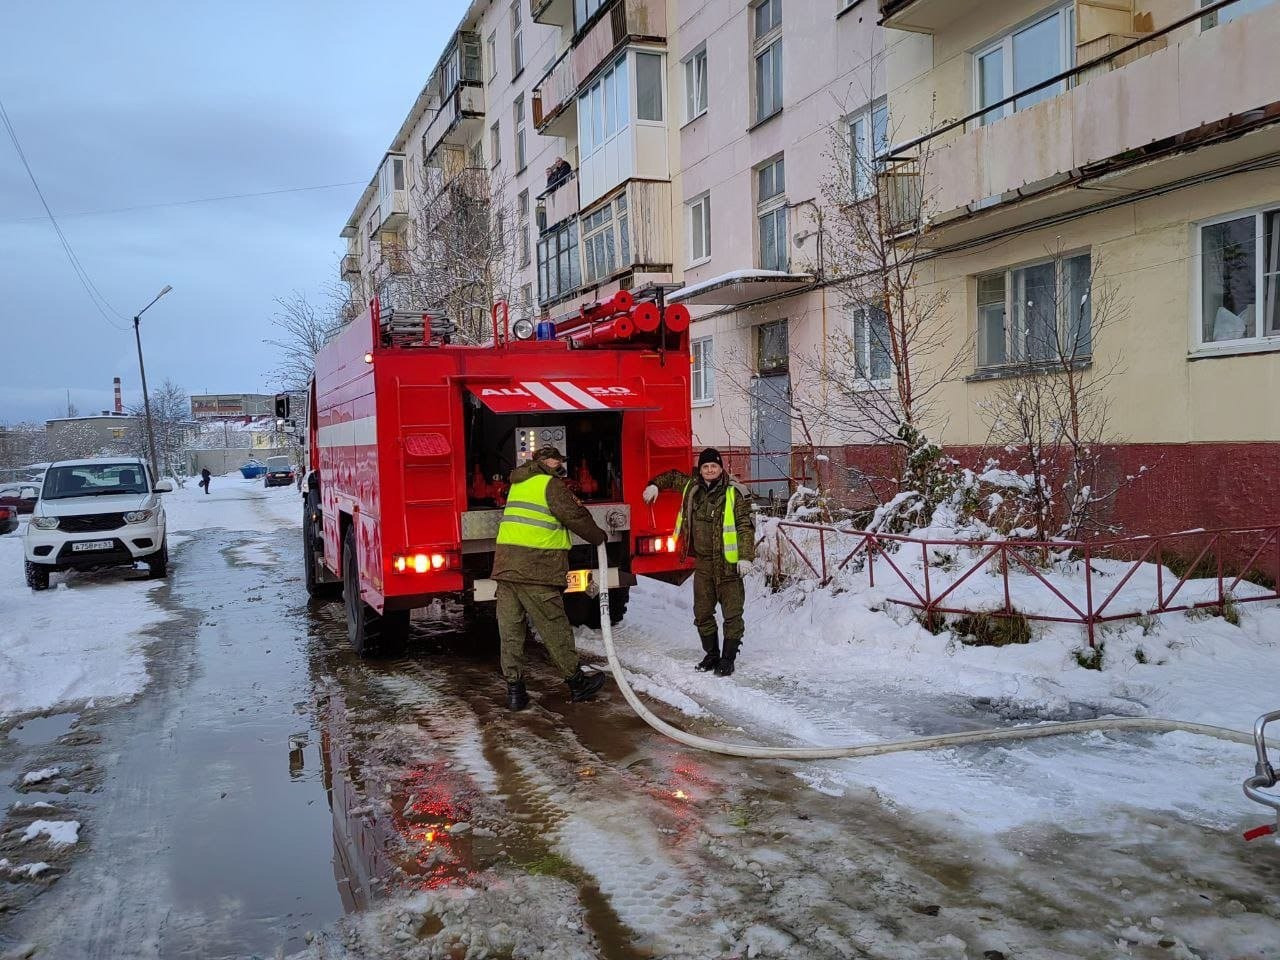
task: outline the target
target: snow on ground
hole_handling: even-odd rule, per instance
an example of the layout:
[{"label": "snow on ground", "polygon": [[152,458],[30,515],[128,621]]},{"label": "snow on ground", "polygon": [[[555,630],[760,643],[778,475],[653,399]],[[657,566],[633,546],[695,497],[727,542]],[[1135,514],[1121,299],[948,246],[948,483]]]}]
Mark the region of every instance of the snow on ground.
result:
[{"label": "snow on ground", "polygon": [[[702,655],[692,621],[690,590],[644,580],[634,591],[626,622],[615,630],[615,644],[626,669],[641,676],[646,692],[691,715],[710,713],[734,728],[712,734],[726,740],[832,745],[891,740],[1019,723],[1118,715],[1163,717],[1249,730],[1257,715],[1280,706],[1273,679],[1280,663],[1280,606],[1270,601],[1241,605],[1238,628],[1217,617],[1176,613],[1110,626],[1099,635],[1104,645],[1102,670],[1083,669],[1074,655],[1088,646],[1079,626],[1036,624],[1031,643],[998,647],[965,646],[949,631],[935,636],[918,623],[912,611],[886,601],[884,589],[848,588],[837,591],[803,583],[772,594],[759,575],[749,579],[746,640],[733,678],[721,679],[691,669]],[[983,833],[996,833],[1037,822],[1096,827],[1123,814],[1124,805],[1172,813],[1205,825],[1229,829],[1267,819],[1266,812],[1241,796],[1240,783],[1253,769],[1251,748],[1183,733],[1160,734],[1095,734],[798,766],[796,774],[815,789],[837,796],[849,790],[873,790],[891,804],[934,814]],[[579,648],[602,654],[598,632],[580,629]]]},{"label": "snow on ground", "polygon": [[22,781],[24,785],[30,785],[40,783],[46,780],[50,780],[60,775],[61,771],[61,767],[52,767],[28,773],[24,776]]},{"label": "snow on ground", "polygon": [[48,838],[48,843],[55,847],[72,845],[78,842],[81,825],[79,821],[57,821],[37,820],[28,825],[21,841],[25,843],[44,835]]},{"label": "snow on ground", "polygon": [[[49,591],[33,592],[24,583],[22,538],[26,521],[18,530],[0,538],[0,716],[33,712],[92,698],[127,699],[142,691],[148,679],[144,652],[150,630],[167,617],[153,595],[160,584],[122,568],[92,572],[54,574]],[[234,474],[215,478],[208,496],[193,483],[164,496],[170,546],[174,548],[197,530],[213,528],[264,533],[299,522],[300,496],[293,487],[262,488],[261,481],[246,481]],[[261,537],[233,549],[237,563],[273,564],[279,560]],[[182,563],[179,554],[171,562]]]}]

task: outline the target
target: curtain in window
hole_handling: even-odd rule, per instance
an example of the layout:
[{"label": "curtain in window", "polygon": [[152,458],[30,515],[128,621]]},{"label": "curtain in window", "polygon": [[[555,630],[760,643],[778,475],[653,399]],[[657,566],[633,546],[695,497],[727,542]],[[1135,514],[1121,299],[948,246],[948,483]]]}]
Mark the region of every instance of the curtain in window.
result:
[{"label": "curtain in window", "polygon": [[1255,314],[1256,282],[1255,217],[1250,216],[1204,227],[1201,232],[1202,309],[1202,338],[1204,342],[1230,341],[1254,336],[1256,331]]}]

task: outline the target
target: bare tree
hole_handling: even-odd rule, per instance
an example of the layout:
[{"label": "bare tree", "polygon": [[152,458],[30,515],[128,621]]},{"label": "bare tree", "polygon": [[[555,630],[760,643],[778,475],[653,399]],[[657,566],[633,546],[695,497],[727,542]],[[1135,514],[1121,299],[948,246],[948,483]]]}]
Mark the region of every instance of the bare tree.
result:
[{"label": "bare tree", "polygon": [[23,467],[46,460],[48,455],[47,435],[43,424],[23,422],[0,428],[0,471],[17,471]]},{"label": "bare tree", "polygon": [[271,318],[271,322],[279,332],[279,336],[266,339],[265,343],[277,350],[280,358],[278,366],[272,372],[272,379],[286,390],[305,390],[313,373],[316,354],[344,321],[341,310],[348,298],[331,289],[324,293],[319,305],[314,304],[306,295],[298,291],[275,301],[279,309]]},{"label": "bare tree", "polygon": [[1098,346],[1110,329],[1128,316],[1128,307],[1101,271],[1098,259],[1087,254],[1066,256],[1058,244],[1050,262],[1017,272],[1007,297],[1012,313],[1001,322],[1001,342],[986,349],[1014,367],[1019,376],[1001,379],[980,407],[990,427],[990,444],[1000,449],[1000,460],[1028,478],[1017,499],[1035,539],[1044,541],[1059,535],[1074,539],[1099,522],[1100,508],[1115,495],[1118,485],[1103,489],[1101,470],[1104,447],[1115,442],[1110,423],[1110,384],[1121,373],[1121,356],[1113,353],[1103,365],[1096,362]]},{"label": "bare tree", "polygon": [[[196,428],[191,416],[190,400],[184,389],[170,379],[165,379],[158,388],[150,392],[151,423],[154,434],[158,473],[162,476],[173,477],[180,483],[187,474],[187,452]],[[127,410],[133,420],[125,435],[125,448],[145,461],[149,459],[145,404],[139,401]]]}]

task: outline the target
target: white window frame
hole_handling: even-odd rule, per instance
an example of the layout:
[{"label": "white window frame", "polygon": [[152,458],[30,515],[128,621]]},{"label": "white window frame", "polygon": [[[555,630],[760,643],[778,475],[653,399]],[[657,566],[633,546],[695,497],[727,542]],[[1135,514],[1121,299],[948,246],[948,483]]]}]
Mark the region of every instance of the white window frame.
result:
[{"label": "white window frame", "polygon": [[511,33],[512,81],[523,72],[524,66],[522,35],[522,20],[520,6],[526,0],[512,0],[510,5]]},{"label": "white window frame", "polygon": [[685,89],[685,123],[691,122],[707,112],[709,89],[707,67],[708,63],[705,42],[682,61]]},{"label": "white window frame", "polygon": [[[1044,363],[1056,363],[1060,357],[1036,358],[1027,356],[1029,351],[1024,330],[1020,344],[1015,338],[1020,334],[1015,328],[1017,315],[1012,302],[1014,291],[1013,275],[1017,272],[1051,264],[1055,265],[1055,292],[1060,293],[1066,290],[1066,281],[1062,274],[1068,262],[1081,257],[1088,257],[1090,264],[1090,326],[1089,351],[1075,354],[1072,360],[1077,363],[1089,363],[1093,357],[1092,302],[1093,261],[1091,248],[1071,250],[1055,257],[1046,257],[1007,266],[1001,269],[985,271],[975,276],[975,315],[977,322],[975,333],[975,369],[979,371],[1022,370],[1033,369]],[[977,286],[983,278],[1002,274],[1004,290],[1004,361],[988,362],[982,354],[982,324],[980,308],[977,302]],[[1060,337],[1066,333],[1069,318],[1066,312],[1068,304],[1058,303],[1056,322]]]},{"label": "white window frame", "polygon": [[[754,181],[753,188],[756,193],[755,229],[756,233],[755,253],[760,269],[776,270],[780,267],[786,272],[790,271],[789,217],[785,181],[785,155],[780,154],[753,168],[752,174]],[[767,265],[764,263],[763,248],[764,234],[761,222],[765,217],[775,218],[781,209],[782,227],[779,239],[782,264]],[[764,170],[778,164],[782,164],[782,173],[783,187],[768,198],[759,199],[759,183],[760,175]],[[777,182],[777,169],[775,168],[773,175],[775,187]],[[771,224],[771,229],[776,229],[775,225]]]},{"label": "white window frame", "polygon": [[[712,255],[712,235],[710,194],[707,190],[686,203],[686,219],[689,260],[687,266],[691,268],[708,262]],[[703,250],[700,256],[697,251],[700,245]]]},{"label": "white window frame", "polygon": [[[635,92],[628,53],[624,52],[606,69],[578,96],[579,136],[579,169],[588,160],[625,132],[634,121]],[[607,93],[612,103],[614,126],[611,132],[606,128],[604,118],[609,114],[604,109],[604,98]],[[602,117],[600,124],[600,139],[596,140],[594,125],[596,114],[596,104],[595,93],[600,92],[599,105]],[[623,78],[626,88],[619,90],[619,77]],[[625,106],[625,116],[619,108]]]},{"label": "white window frame", "polygon": [[706,407],[715,404],[715,384],[713,360],[714,354],[713,336],[694,337],[690,341],[691,374],[690,378],[692,407]]},{"label": "white window frame", "polygon": [[491,168],[495,169],[500,165],[501,159],[500,132],[500,121],[496,120],[490,125],[490,148],[491,152],[490,163]]},{"label": "white window frame", "polygon": [[526,168],[527,160],[524,93],[520,93],[513,101],[513,112],[515,165],[517,174]]},{"label": "white window frame", "polygon": [[519,249],[520,259],[519,266],[523,268],[530,264],[532,253],[530,226],[530,198],[528,188],[518,193],[517,204],[517,220],[519,225],[520,239],[520,245]]},{"label": "white window frame", "polygon": [[[1266,301],[1268,274],[1266,259],[1266,218],[1268,214],[1280,214],[1280,203],[1244,209],[1197,222],[1192,225],[1195,256],[1192,261],[1193,266],[1190,339],[1192,355],[1211,355],[1221,353],[1264,352],[1280,350],[1280,330],[1268,333],[1264,331],[1263,326],[1268,316]],[[1255,332],[1254,336],[1225,340],[1205,340],[1203,334],[1203,295],[1205,258],[1204,241],[1204,228],[1249,217],[1254,217],[1254,284]],[[1280,301],[1280,271],[1277,272],[1273,296]],[[1280,256],[1279,243],[1276,255]]]},{"label": "white window frame", "polygon": [[[854,382],[857,389],[868,390],[884,390],[889,388],[893,382],[892,344],[884,344],[888,360],[888,374],[882,378],[874,378],[860,374],[859,370],[870,373],[872,369],[872,347],[871,328],[867,320],[874,309],[884,315],[884,308],[876,306],[859,306],[854,309],[850,318],[850,334],[854,368]],[[860,338],[858,328],[862,324],[864,331]]]},{"label": "white window frame", "polygon": [[[781,10],[782,0],[755,0],[749,7],[753,40],[751,77],[751,94],[753,125],[759,124],[781,112],[783,105],[782,100],[785,93],[782,73],[783,67],[783,18]],[[776,79],[770,86],[771,100],[774,89],[777,93],[777,101],[768,113],[763,112],[760,94],[762,88],[760,79],[761,59],[769,54],[770,65]],[[756,35],[756,24],[757,10],[767,5],[777,5],[778,12],[777,23],[762,35]]]},{"label": "white window frame", "polygon": [[[582,260],[582,284],[587,285],[598,284],[630,267],[629,213],[625,190],[580,218],[580,253]],[[601,256],[598,269],[596,253],[598,247]],[[612,253],[612,264],[608,262],[608,253]],[[589,226],[590,221],[599,220],[598,224]]]},{"label": "white window frame", "polygon": [[[1047,8],[1019,23],[999,36],[973,50],[971,54],[971,73],[973,88],[972,102],[974,111],[982,110],[981,93],[981,62],[984,57],[999,49],[1002,54],[1002,95],[996,100],[1003,100],[1019,92],[1014,87],[1014,71],[1013,42],[1014,36],[1059,14],[1062,26],[1059,33],[1060,52],[1062,68],[1059,72],[1071,69],[1075,64],[1075,43],[1074,3],[1066,3]],[[971,124],[977,128],[1011,116],[1017,110],[1015,101],[985,112]],[[1059,81],[1056,95],[1067,92],[1068,81]]]},{"label": "white window frame", "polygon": [[[860,200],[869,198],[876,192],[876,176],[881,168],[875,158],[888,149],[888,98],[881,98],[847,117],[850,155],[850,185],[853,196]],[[881,144],[875,143],[875,116],[882,110],[884,114],[885,133]],[[865,184],[858,183],[860,173],[868,178]]]},{"label": "white window frame", "polygon": [[486,56],[487,62],[486,83],[491,83],[496,79],[497,69],[496,33],[490,33],[486,40]]}]

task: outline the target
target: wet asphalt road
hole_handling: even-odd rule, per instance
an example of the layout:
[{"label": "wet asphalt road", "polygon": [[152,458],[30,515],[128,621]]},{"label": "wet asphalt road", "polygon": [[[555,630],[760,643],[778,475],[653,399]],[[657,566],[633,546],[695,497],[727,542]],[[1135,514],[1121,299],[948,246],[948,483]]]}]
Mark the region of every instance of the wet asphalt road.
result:
[{"label": "wet asphalt road", "polygon": [[[206,531],[177,549],[170,582],[159,594],[174,618],[153,631],[148,690],[131,704],[29,722],[2,742],[0,768],[8,772],[60,764],[69,775],[56,789],[22,793],[21,802],[51,802],[59,816],[82,820],[81,844],[57,855],[41,881],[6,884],[0,898],[0,952],[21,948],[40,958],[209,957],[270,956],[304,949],[309,934],[401,892],[478,882],[499,870],[556,876],[575,888],[597,951],[606,957],[737,956],[736,937],[750,924],[765,924],[791,956],[1107,957],[1118,929],[1135,917],[1162,915],[1170,930],[1129,955],[1161,957],[1225,910],[1239,915],[1243,933],[1280,932],[1273,896],[1280,868],[1245,860],[1231,842],[1178,821],[1135,814],[1131,841],[1100,841],[1046,827],[1022,838],[1017,854],[951,837],[942,825],[887,809],[873,794],[829,798],[802,785],[794,765],[735,761],[691,753],[651,733],[613,690],[598,704],[572,705],[545,662],[533,664],[534,709],[514,718],[505,711],[495,652],[456,634],[448,610],[415,625],[415,642],[404,659],[360,662],[347,651],[340,604],[310,607],[302,590],[295,530],[266,535]],[[38,814],[10,810],[0,851],[5,856],[16,830]],[[1229,943],[1199,943],[1199,956],[1236,956]]]}]

